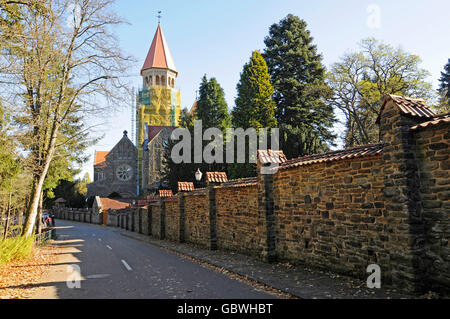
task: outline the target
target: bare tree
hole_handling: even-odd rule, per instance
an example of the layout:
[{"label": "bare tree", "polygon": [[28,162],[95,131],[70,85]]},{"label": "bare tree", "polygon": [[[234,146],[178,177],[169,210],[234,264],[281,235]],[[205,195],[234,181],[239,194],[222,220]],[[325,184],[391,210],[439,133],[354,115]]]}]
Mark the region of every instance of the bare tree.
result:
[{"label": "bare tree", "polygon": [[60,139],[61,127],[75,116],[85,116],[90,113],[105,110],[101,105],[114,106],[129,100],[127,86],[124,80],[131,59],[123,54],[114,35],[113,28],[123,22],[112,10],[113,0],[41,0],[39,12],[27,6],[21,9],[22,21],[2,28],[1,39],[4,49],[1,55],[2,72],[0,81],[5,88],[3,99],[8,102],[9,107],[22,131],[21,140],[24,147],[29,152],[28,157],[33,180],[29,203],[26,213],[24,236],[32,235],[37,215],[42,188]]},{"label": "bare tree", "polygon": [[419,57],[405,52],[401,48],[396,49],[372,38],[361,41],[359,52],[355,52],[344,55],[339,62],[333,64],[327,76],[329,84],[334,91],[334,95],[329,101],[332,106],[342,111],[345,117],[346,132],[343,138],[347,147],[377,142],[379,138],[378,129],[376,122],[382,100],[385,94],[396,94],[425,99],[429,101],[433,100],[434,96],[431,84],[426,81],[429,73],[419,67],[421,61]]}]

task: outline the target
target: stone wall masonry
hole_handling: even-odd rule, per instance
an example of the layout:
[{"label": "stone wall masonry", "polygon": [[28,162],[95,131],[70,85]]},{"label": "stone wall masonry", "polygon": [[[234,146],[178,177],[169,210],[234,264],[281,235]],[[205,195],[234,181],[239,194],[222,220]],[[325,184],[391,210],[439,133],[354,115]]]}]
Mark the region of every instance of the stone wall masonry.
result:
[{"label": "stone wall masonry", "polygon": [[374,263],[385,265],[389,251],[386,246],[386,237],[387,223],[383,198],[383,178],[380,173],[382,162],[381,157],[316,164],[296,169],[282,170],[274,176],[274,195],[277,237],[276,248],[280,260],[310,264],[326,269],[359,277],[367,277],[366,272],[367,266]]},{"label": "stone wall masonry", "polygon": [[165,225],[165,234],[167,239],[174,241],[179,241],[180,237],[180,219],[179,204],[177,198],[165,200],[165,216],[166,220]]},{"label": "stone wall masonry", "polygon": [[160,204],[158,203],[152,203],[149,208],[151,208],[151,222],[152,236],[157,238],[161,238],[161,216],[162,208]]},{"label": "stone wall masonry", "polygon": [[422,291],[427,289],[425,258],[425,234],[422,205],[419,190],[420,182],[418,172],[418,162],[415,156],[415,146],[414,137],[410,128],[421,122],[417,117],[407,116],[398,111],[398,107],[394,103],[390,102],[385,105],[384,111],[380,117],[380,132],[381,138],[385,144],[383,148],[383,168],[382,173],[384,180],[383,192],[386,209],[388,228],[386,244],[389,250],[389,262],[387,271],[390,275],[391,282],[400,289],[410,291]]},{"label": "stone wall masonry", "polygon": [[115,212],[108,212],[107,219],[107,226],[110,226],[117,227],[118,222],[119,214]]},{"label": "stone wall masonry", "polygon": [[209,247],[210,233],[209,212],[207,199],[205,194],[199,194],[191,195],[187,194],[185,198],[185,242],[197,244],[205,247]]},{"label": "stone wall masonry", "polygon": [[216,188],[217,229],[217,240],[219,249],[236,251],[260,257],[263,249],[265,237],[260,230],[262,222],[258,213],[258,190],[256,185],[245,187],[238,187]]},{"label": "stone wall masonry", "polygon": [[149,216],[148,209],[146,208],[142,208],[140,209],[141,213],[141,233],[146,235],[150,235],[149,233],[148,222]]},{"label": "stone wall masonry", "polygon": [[450,237],[450,150],[448,142],[450,138],[450,132],[448,127],[436,126],[426,130],[421,130],[417,132],[415,137],[416,145],[416,157],[419,163],[420,187],[420,194],[423,207],[423,211],[425,230],[425,245],[426,267],[428,270],[428,279],[431,283],[430,289],[436,290],[445,289],[448,294],[450,291],[450,247],[449,243]]},{"label": "stone wall masonry", "polygon": [[[294,167],[282,167],[275,175],[259,175],[255,182],[242,185],[236,182],[220,185],[208,184],[208,188],[176,195],[171,198],[148,203],[147,208],[126,209],[107,216],[107,224],[148,235],[157,238],[190,243],[207,248],[234,251],[258,257],[266,261],[285,261],[333,271],[363,279],[367,278],[367,265],[376,264],[382,268],[382,285],[391,285],[400,290],[411,292],[433,290],[449,293],[450,281],[450,249],[449,245],[450,223],[450,152],[448,144],[450,136],[448,123],[410,129],[421,120],[401,114],[397,108],[387,103],[380,118],[380,135],[384,144],[382,155],[340,160]],[[80,211],[67,208],[55,208],[57,218],[101,224],[103,214],[93,214],[92,210]]]}]

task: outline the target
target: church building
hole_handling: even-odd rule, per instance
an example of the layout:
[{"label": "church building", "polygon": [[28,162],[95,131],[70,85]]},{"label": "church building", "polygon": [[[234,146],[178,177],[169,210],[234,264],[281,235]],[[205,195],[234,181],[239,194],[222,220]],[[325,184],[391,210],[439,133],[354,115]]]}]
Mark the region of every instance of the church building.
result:
[{"label": "church building", "polygon": [[116,197],[129,198],[136,197],[137,193],[137,177],[136,173],[137,153],[136,147],[128,137],[126,130],[122,138],[110,152],[98,151],[95,153],[94,172],[94,182],[88,185],[88,190],[87,197],[96,197],[94,196],[107,197],[113,195]]},{"label": "church building", "polygon": [[[144,193],[149,190],[159,187],[158,182],[160,178],[158,175],[162,168],[158,163],[162,162],[163,151],[158,151],[163,143],[165,145],[170,135],[166,133],[172,130],[179,125],[181,114],[181,105],[180,92],[176,87],[176,82],[178,73],[160,24],[159,23],[143,66],[141,70],[142,82],[143,88],[139,91],[137,99],[137,138],[136,142],[139,147],[138,157],[139,187]],[[157,130],[159,139],[155,140],[156,135],[151,133]],[[154,143],[160,145],[152,152]],[[161,130],[164,134],[158,134]],[[144,156],[150,156],[150,158],[144,158]]]},{"label": "church building", "polygon": [[110,152],[104,151],[97,151],[95,155],[94,172],[94,182],[88,186],[88,197],[98,196],[105,197],[118,194],[125,199],[154,193],[163,186],[161,182],[162,176],[164,151],[167,146],[171,133],[179,124],[181,113],[180,91],[176,87],[178,73],[160,24],[159,22],[155,34],[141,71],[142,87],[137,93],[136,122],[136,135],[135,146],[124,131],[124,136]]}]

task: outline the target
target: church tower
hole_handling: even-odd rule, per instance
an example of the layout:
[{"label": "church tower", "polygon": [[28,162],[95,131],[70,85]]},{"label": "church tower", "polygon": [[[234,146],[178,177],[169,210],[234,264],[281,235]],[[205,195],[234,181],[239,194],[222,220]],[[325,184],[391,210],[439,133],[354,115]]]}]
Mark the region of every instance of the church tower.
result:
[{"label": "church tower", "polygon": [[[159,22],[148,53],[141,71],[142,81],[142,89],[139,90],[137,98],[136,120],[136,140],[139,151],[138,158],[138,170],[142,175],[142,158],[143,154],[142,149],[144,141],[147,139],[147,127],[152,126],[166,126],[175,127],[179,125],[181,114],[181,109],[180,92],[176,89],[176,84],[178,73],[160,24]],[[142,180],[140,175],[139,182]]]}]

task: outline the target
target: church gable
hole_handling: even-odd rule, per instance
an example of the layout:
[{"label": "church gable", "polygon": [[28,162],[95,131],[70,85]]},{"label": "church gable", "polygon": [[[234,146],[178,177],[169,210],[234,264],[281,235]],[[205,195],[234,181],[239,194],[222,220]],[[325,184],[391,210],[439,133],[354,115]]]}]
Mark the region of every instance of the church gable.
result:
[{"label": "church gable", "polygon": [[124,135],[123,137],[113,148],[106,156],[106,161],[109,162],[116,160],[132,160],[136,158],[137,154],[137,149],[128,137],[127,135],[127,131],[124,131]]},{"label": "church gable", "polygon": [[[128,137],[127,135],[127,131],[124,131],[124,136],[113,148],[110,152],[96,152],[96,162],[101,162],[94,165],[94,183],[88,185],[88,197],[95,196],[107,197],[113,193],[119,193],[123,198],[137,196],[136,164],[137,160],[137,149]],[[100,157],[104,157],[104,159],[100,159]]]}]

